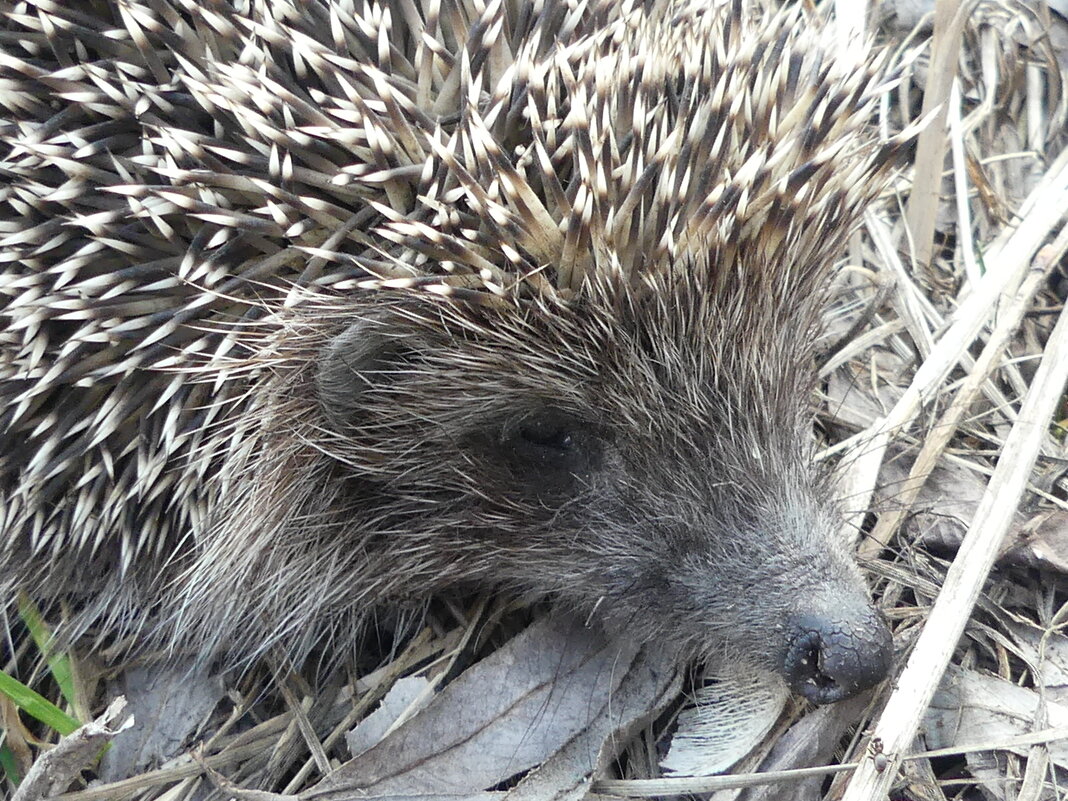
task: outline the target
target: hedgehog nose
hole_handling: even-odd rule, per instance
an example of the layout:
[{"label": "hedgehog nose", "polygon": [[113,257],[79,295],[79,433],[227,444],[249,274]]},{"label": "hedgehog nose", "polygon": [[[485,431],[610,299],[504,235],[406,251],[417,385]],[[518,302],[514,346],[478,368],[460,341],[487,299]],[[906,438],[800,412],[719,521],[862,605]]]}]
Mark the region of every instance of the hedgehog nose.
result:
[{"label": "hedgehog nose", "polygon": [[785,677],[793,690],[814,703],[831,703],[848,698],[884,679],[889,672],[893,651],[891,633],[882,615],[871,607],[858,615],[845,612],[822,615],[799,615],[791,619],[787,628],[787,648],[784,666]]}]

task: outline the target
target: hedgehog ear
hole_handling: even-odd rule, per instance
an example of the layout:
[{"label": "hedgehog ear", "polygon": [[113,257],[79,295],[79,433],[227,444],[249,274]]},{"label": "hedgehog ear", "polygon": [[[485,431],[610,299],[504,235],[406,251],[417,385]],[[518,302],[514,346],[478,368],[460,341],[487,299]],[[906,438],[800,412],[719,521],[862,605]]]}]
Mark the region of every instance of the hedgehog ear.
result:
[{"label": "hedgehog ear", "polygon": [[369,389],[391,379],[392,369],[412,352],[408,338],[400,334],[394,320],[387,320],[380,316],[363,316],[327,344],[320,354],[317,378],[317,386],[320,403],[329,420],[342,429],[357,422],[355,418],[360,405],[360,396]]}]

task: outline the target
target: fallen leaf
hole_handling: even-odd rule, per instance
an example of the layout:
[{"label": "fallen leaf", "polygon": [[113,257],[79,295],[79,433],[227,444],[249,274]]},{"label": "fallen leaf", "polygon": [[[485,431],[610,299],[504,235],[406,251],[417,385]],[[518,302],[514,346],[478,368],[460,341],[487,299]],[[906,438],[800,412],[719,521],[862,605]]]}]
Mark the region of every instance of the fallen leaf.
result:
[{"label": "fallen leaf", "polygon": [[[995,749],[998,743],[1034,730],[1036,713],[1040,699],[1038,692],[999,678],[964,669],[951,668],[947,673],[924,718],[924,728],[927,748],[936,749],[988,743]],[[1047,700],[1045,706],[1046,724],[1050,727],[1068,727],[1068,705]],[[1068,741],[1049,742],[1049,758],[1061,767],[1068,767]],[[1006,749],[1025,756],[1029,749],[1029,745]]]},{"label": "fallen leaf", "polygon": [[128,712],[126,699],[120,696],[111,703],[102,715],[63,737],[57,745],[39,756],[10,801],[43,801],[65,791],[77,775],[95,760],[104,746],[133,724]]},{"label": "fallen leaf", "polygon": [[601,632],[564,617],[553,617],[536,623],[489,657],[473,666],[439,693],[427,707],[361,755],[344,764],[303,796],[308,801],[408,794],[468,795],[492,788],[547,761],[605,714],[617,714],[611,706],[639,651],[636,645],[607,639]]},{"label": "fallen leaf", "polygon": [[117,693],[127,697],[129,711],[133,716],[135,724],[117,737],[101,761],[98,777],[105,783],[123,779],[161,763],[179,753],[189,737],[211,712],[224,694],[221,679],[197,669],[192,661],[181,661],[174,663],[159,663],[127,669],[119,678]]},{"label": "fallen leaf", "polygon": [[692,776],[711,775],[725,771],[753,750],[774,726],[789,696],[789,692],[782,679],[769,673],[748,671],[728,673],[707,678],[707,683],[696,692],[693,704],[680,711],[677,728],[668,751],[659,764],[664,770],[680,775]]},{"label": "fallen leaf", "polygon": [[402,715],[410,715],[426,706],[434,697],[429,693],[430,681],[423,676],[412,676],[398,680],[390,689],[374,712],[362,721],[346,735],[346,741],[351,755],[355,758],[380,742]]}]

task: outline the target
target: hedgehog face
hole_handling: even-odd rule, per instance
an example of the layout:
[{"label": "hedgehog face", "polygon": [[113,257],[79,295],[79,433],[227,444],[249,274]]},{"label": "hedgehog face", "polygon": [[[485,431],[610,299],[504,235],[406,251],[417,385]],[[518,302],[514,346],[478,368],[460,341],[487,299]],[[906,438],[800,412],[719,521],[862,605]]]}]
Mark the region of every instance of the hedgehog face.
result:
[{"label": "hedgehog face", "polygon": [[[889,634],[868,599],[863,582],[840,536],[826,476],[810,460],[808,338],[774,348],[757,334],[736,335],[727,325],[723,310],[694,302],[686,292],[666,302],[617,289],[606,295],[541,308],[488,311],[434,303],[373,308],[330,344],[319,363],[319,397],[338,436],[331,448],[359,481],[356,491],[375,498],[378,519],[407,515],[410,540],[450,543],[424,555],[443,562],[420,572],[548,595],[589,615],[593,610],[610,628],[704,658],[729,658],[782,673],[794,687],[815,701],[835,701],[881,679],[889,664]],[[755,364],[764,381],[739,383],[745,362],[779,358],[779,369]]]}]

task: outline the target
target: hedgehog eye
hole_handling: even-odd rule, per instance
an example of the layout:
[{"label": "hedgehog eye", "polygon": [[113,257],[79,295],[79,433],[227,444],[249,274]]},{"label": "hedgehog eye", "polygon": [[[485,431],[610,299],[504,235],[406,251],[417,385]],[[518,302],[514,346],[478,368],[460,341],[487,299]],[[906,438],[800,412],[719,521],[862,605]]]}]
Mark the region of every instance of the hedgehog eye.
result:
[{"label": "hedgehog eye", "polygon": [[592,434],[589,426],[570,416],[556,411],[548,411],[534,415],[530,415],[506,427],[501,444],[513,468],[518,471],[536,470],[544,477],[555,474],[562,478],[586,473],[593,467],[597,453],[597,438]]},{"label": "hedgehog eye", "polygon": [[576,441],[574,434],[568,426],[558,421],[535,418],[522,422],[517,431],[517,436],[530,446],[564,452],[573,447]]}]

